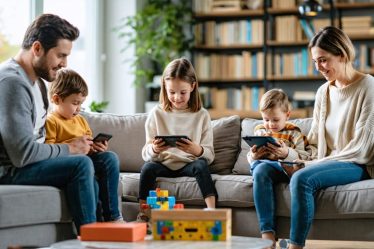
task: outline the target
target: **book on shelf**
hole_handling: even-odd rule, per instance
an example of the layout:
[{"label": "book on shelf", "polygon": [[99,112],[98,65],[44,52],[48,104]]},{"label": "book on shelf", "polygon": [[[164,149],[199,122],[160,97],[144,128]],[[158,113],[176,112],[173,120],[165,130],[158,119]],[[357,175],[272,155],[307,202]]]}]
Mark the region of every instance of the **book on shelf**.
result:
[{"label": "book on shelf", "polygon": [[248,87],[250,86],[243,86],[240,88],[229,87],[225,88],[209,87],[199,87],[200,94],[203,101],[203,106],[208,109],[223,110],[253,111],[258,111],[259,107],[259,103],[262,96],[265,92],[265,88],[256,86]]},{"label": "book on shelf", "polygon": [[243,9],[251,9],[253,10],[258,9],[262,9],[264,0],[254,0],[250,1],[246,0],[193,0],[192,6],[194,11],[197,12],[203,13],[220,12],[239,11]]},{"label": "book on shelf", "polygon": [[299,108],[297,109],[304,108],[313,108],[315,100],[315,92],[313,91],[296,91],[293,93],[292,100],[292,104],[294,108]]},{"label": "book on shelf", "polygon": [[359,44],[355,44],[356,53],[356,57],[354,63],[355,68],[363,72],[367,72],[374,69],[374,45],[366,44],[367,43],[363,43]]},{"label": "book on shelf", "polygon": [[315,99],[315,92],[313,91],[294,91],[292,99],[295,100],[303,100],[314,101]]},{"label": "book on shelf", "polygon": [[288,15],[284,16],[279,16],[275,17],[275,41],[280,42],[285,42],[302,41],[303,39],[303,33],[301,29],[301,25],[299,23],[298,17],[294,15]]},{"label": "book on shelf", "polygon": [[272,8],[281,9],[285,9],[294,8],[296,7],[295,0],[272,0]]},{"label": "book on shelf", "polygon": [[239,80],[249,78],[263,78],[264,54],[263,52],[254,52],[244,51],[239,54],[219,54],[213,53],[209,54],[201,53],[195,53],[195,66],[198,77],[201,81],[212,79],[214,77],[215,80],[222,80],[237,79]]},{"label": "book on shelf", "polygon": [[211,9],[213,12],[218,11],[238,11],[245,7],[245,1],[241,0],[210,0],[211,4]]},{"label": "book on shelf", "polygon": [[243,20],[220,22],[212,21],[212,20],[199,23],[195,24],[193,30],[195,37],[194,41],[196,46],[204,45],[209,46],[223,46],[240,45],[259,44],[263,44],[263,21],[259,19],[241,19]]},{"label": "book on shelf", "polygon": [[369,35],[371,31],[372,25],[372,16],[346,16],[342,17],[342,26],[344,31],[348,36],[353,35]]},{"label": "book on shelf", "polygon": [[273,54],[274,60],[274,64],[268,64],[268,69],[267,71],[270,76],[281,77],[285,76],[287,77],[302,76],[306,76],[315,75],[316,71],[314,70],[314,66],[311,61],[307,48],[302,48],[295,52],[276,52]]},{"label": "book on shelf", "polygon": [[330,19],[326,18],[316,18],[313,20],[313,24],[315,29],[316,34],[318,32],[323,28],[327,26],[330,26],[331,22],[330,24]]}]

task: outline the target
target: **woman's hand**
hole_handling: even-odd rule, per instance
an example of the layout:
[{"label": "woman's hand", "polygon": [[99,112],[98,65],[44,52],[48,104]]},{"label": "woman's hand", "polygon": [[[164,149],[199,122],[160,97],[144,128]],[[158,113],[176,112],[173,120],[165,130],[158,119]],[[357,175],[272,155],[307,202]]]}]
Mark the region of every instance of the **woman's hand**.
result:
[{"label": "woman's hand", "polygon": [[152,143],[152,147],[153,151],[157,154],[161,153],[161,152],[166,150],[170,147],[166,145],[162,138],[156,138],[158,139],[154,139]]},{"label": "woman's hand", "polygon": [[203,149],[199,144],[194,143],[188,139],[183,138],[179,139],[182,141],[176,141],[177,148],[185,152],[193,155],[197,157],[201,156],[202,155],[204,150]]}]

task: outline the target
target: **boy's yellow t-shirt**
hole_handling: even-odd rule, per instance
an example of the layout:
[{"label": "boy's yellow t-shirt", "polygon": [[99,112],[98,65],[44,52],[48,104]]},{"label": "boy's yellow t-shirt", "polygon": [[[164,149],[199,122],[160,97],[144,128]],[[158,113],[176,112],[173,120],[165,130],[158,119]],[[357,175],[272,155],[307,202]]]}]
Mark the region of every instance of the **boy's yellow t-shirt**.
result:
[{"label": "boy's yellow t-shirt", "polygon": [[92,137],[92,132],[86,120],[82,115],[78,115],[71,119],[66,119],[55,113],[52,113],[48,115],[46,122],[46,138],[45,143],[51,144],[60,143],[69,143],[72,139],[83,136],[83,135],[87,135]]}]

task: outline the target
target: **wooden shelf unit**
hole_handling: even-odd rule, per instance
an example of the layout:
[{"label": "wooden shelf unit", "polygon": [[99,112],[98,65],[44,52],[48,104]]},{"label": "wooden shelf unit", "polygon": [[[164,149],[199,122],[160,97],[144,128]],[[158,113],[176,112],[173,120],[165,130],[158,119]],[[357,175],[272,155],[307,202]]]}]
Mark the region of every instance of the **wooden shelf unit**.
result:
[{"label": "wooden shelf unit", "polygon": [[[193,14],[196,23],[204,25],[202,29],[202,35],[209,33],[209,37],[199,37],[201,43],[195,45],[192,51],[195,69],[199,70],[201,57],[205,64],[213,66],[217,64],[221,65],[218,69],[206,68],[203,72],[210,71],[203,77],[198,76],[201,87],[235,88],[246,87],[263,87],[267,89],[284,85],[290,86],[295,91],[312,82],[318,86],[324,83],[325,79],[319,74],[314,71],[307,48],[309,41],[307,37],[303,32],[301,39],[281,40],[275,39],[276,25],[278,21],[277,17],[293,16],[297,23],[295,27],[300,26],[298,6],[284,8],[272,8],[272,0],[264,0],[263,8],[256,10],[224,11],[209,11],[205,13],[199,11]],[[240,60],[239,57],[243,57],[244,53],[250,53],[251,60],[255,54],[261,55],[261,59],[256,61],[256,65],[261,72],[257,71],[257,75],[244,75],[234,76],[224,74],[225,66],[230,67],[228,61]],[[253,26],[254,20],[261,20],[263,28],[259,43],[249,39],[247,42],[239,42],[242,37],[233,31],[234,27],[241,27],[243,20],[250,22]],[[355,15],[360,16],[361,11],[374,8],[374,3],[338,3],[334,2],[334,8],[337,12],[335,26],[343,25],[341,20],[346,11],[358,11]],[[238,115],[243,118],[248,117],[260,118],[257,110],[238,110],[230,108],[216,110],[214,106],[210,111],[213,118],[231,115]],[[302,61],[283,62],[282,68],[292,66],[299,63],[302,73],[291,70],[294,74],[279,74],[280,69],[274,68],[280,64],[275,62],[277,56],[283,59],[286,55],[298,57],[301,52]],[[374,33],[350,35],[350,37],[354,43],[366,45],[374,42]],[[324,17],[329,15],[330,5],[326,2],[323,6]],[[310,109],[298,112],[299,117],[310,114]],[[374,70],[374,64],[371,68],[366,68],[361,71],[373,74]],[[240,61],[235,64],[234,70],[243,63]],[[250,27],[245,32],[253,31],[256,27]],[[373,49],[374,45],[367,45],[366,49]],[[321,19],[317,16],[313,22]],[[227,42],[225,39],[235,37]],[[366,57],[374,56],[373,52]],[[254,68],[252,63],[249,70]],[[301,68],[308,64],[308,68]],[[284,30],[291,27],[285,26]],[[236,58],[225,58],[231,56]],[[206,43],[210,38],[210,43]],[[258,61],[261,61],[261,66]]]}]

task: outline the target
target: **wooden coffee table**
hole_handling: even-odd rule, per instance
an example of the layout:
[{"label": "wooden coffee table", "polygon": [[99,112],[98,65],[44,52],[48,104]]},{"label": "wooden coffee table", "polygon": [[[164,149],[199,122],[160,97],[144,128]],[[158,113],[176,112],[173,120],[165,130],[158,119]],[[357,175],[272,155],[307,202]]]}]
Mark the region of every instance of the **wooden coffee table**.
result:
[{"label": "wooden coffee table", "polygon": [[82,242],[78,240],[69,240],[56,243],[51,245],[50,249],[82,249],[86,248],[115,249],[181,249],[185,248],[204,249],[244,249],[248,248],[253,249],[261,249],[269,247],[272,245],[272,241],[259,238],[236,236],[232,236],[230,240],[226,241],[173,241],[169,240],[165,241],[160,241],[152,240],[152,236],[147,236],[145,240],[140,242],[88,242],[86,241]]}]

